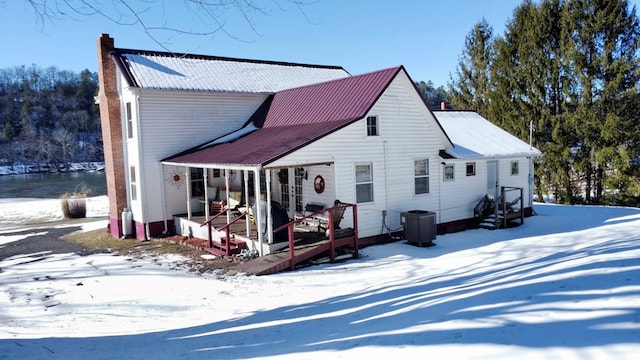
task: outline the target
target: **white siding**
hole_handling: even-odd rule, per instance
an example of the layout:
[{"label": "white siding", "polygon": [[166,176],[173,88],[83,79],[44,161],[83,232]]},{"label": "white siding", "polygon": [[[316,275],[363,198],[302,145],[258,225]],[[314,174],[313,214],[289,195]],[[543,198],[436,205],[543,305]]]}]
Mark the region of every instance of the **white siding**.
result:
[{"label": "white siding", "polygon": [[[431,114],[415,91],[408,77],[402,72],[396,78],[367,115],[378,116],[380,125],[380,136],[366,137],[366,118],[340,130],[278,161],[276,166],[293,164],[312,163],[334,163],[332,167],[335,172],[335,185],[332,178],[325,177],[327,195],[323,197],[321,202],[330,205],[336,198],[344,202],[355,203],[355,179],[354,164],[371,162],[373,166],[374,188],[374,201],[370,203],[358,204],[358,213],[359,235],[363,237],[380,234],[383,227],[382,214],[386,209],[388,216],[388,227],[392,230],[400,229],[400,212],[417,209],[437,211],[438,201],[439,182],[430,180],[430,194],[415,196],[414,191],[414,159],[428,158],[430,163],[430,173],[434,174],[440,161],[438,152],[447,146],[446,140]],[[305,186],[305,204],[308,191],[314,191],[312,182],[322,166],[311,166],[309,176],[309,190]],[[351,217],[348,213],[343,220],[342,227],[351,226]]]},{"label": "white siding", "polygon": [[[486,194],[487,184],[487,169],[486,160],[456,160],[448,159],[443,161],[448,165],[454,165],[455,169],[454,181],[444,181],[444,165],[438,163],[439,180],[442,184],[440,196],[440,222],[449,222],[473,217],[473,209],[480,199]],[[475,162],[476,166],[476,176],[466,176],[466,164],[469,162]]]},{"label": "white siding", "polygon": [[[170,218],[175,212],[186,212],[186,183],[179,189],[173,184],[168,172],[176,171],[176,167],[167,167],[163,172],[160,160],[167,157],[225,134],[241,127],[265,99],[267,95],[255,94],[196,93],[161,91],[139,91],[135,93],[125,91],[122,97],[122,102],[131,101],[138,132],[135,139],[127,141],[129,164],[135,164],[139,169],[139,189],[143,189],[138,198],[145,204],[145,209],[131,205],[135,221],[150,222],[162,221],[165,215]],[[163,185],[167,205],[166,214],[163,214],[162,190]],[[198,208],[198,199],[193,199],[192,208]]]}]

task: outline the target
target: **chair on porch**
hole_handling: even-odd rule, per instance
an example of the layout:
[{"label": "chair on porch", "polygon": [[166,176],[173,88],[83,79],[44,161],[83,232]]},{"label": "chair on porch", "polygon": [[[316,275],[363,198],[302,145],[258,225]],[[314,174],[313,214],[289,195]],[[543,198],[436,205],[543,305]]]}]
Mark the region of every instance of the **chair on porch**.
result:
[{"label": "chair on porch", "polygon": [[[337,207],[333,212],[332,221],[334,230],[341,228],[339,226],[344,214],[346,207]],[[328,230],[328,220],[320,220],[318,226],[318,232],[324,232]],[[337,198],[334,202],[334,208],[342,204]]]}]

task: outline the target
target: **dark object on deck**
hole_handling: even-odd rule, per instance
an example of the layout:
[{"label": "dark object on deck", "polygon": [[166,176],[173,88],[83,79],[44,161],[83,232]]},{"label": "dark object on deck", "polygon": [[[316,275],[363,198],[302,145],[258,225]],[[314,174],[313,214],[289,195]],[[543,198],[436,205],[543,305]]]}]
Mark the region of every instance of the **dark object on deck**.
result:
[{"label": "dark object on deck", "polygon": [[[288,215],[286,210],[281,204],[277,202],[272,200],[271,204],[272,226],[274,230],[288,223],[289,221]],[[286,241],[288,234],[286,228],[274,234],[275,241]]]}]

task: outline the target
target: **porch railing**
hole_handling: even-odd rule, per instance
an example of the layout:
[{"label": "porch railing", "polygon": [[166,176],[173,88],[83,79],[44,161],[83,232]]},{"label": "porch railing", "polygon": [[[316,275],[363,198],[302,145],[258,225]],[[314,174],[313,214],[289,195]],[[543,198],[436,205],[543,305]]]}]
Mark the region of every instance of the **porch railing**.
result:
[{"label": "porch railing", "polygon": [[[248,213],[243,211],[242,213],[223,226],[216,230],[225,232],[224,238],[225,240],[223,246],[224,251],[228,255],[230,254],[231,238],[230,240],[231,235],[230,230],[231,225],[244,218]],[[212,231],[213,227],[212,222],[216,219],[222,215],[226,215],[226,211],[222,211],[217,214],[211,217],[207,220],[202,223],[201,226],[209,226],[207,231],[208,235],[209,247],[212,248],[214,247],[213,240],[213,233]]]},{"label": "porch railing", "polygon": [[336,249],[338,246],[335,235],[335,224],[333,220],[336,213],[337,212],[344,214],[346,209],[351,208],[353,228],[352,245],[354,249],[354,257],[358,258],[358,233],[357,210],[357,204],[339,203],[333,207],[320,210],[302,217],[297,218],[290,222],[275,229],[274,234],[286,228],[288,233],[290,269],[295,271],[296,260],[294,244],[294,231],[295,225],[311,218],[317,218],[322,214],[327,213],[327,222],[330,258],[333,263],[336,258]]}]

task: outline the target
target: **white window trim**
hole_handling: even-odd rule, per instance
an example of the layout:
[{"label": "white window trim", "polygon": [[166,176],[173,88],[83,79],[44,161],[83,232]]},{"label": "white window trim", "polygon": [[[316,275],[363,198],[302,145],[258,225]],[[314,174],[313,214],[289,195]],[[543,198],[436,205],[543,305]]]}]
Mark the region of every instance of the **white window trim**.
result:
[{"label": "white window trim", "polygon": [[[380,116],[378,115],[367,115],[365,119],[365,133],[366,137],[373,137],[380,136],[381,132]],[[371,118],[375,118],[376,122],[375,126],[376,134],[372,135],[369,134],[369,119]]]},{"label": "white window trim", "polygon": [[[510,162],[510,170],[511,176],[518,176],[519,174],[519,162],[518,160],[514,160]],[[514,165],[516,165],[516,169],[515,167],[516,172],[514,172]]]},{"label": "white window trim", "polygon": [[[375,202],[375,180],[373,172],[373,162],[367,162],[365,163],[354,163],[353,167],[354,175],[354,187],[355,195],[354,197],[357,204],[370,204]],[[358,185],[363,185],[366,184],[371,184],[371,188],[372,192],[371,196],[372,200],[368,201],[358,202],[357,191]],[[370,173],[371,177],[371,181],[361,182],[357,182],[357,170],[356,170],[358,166],[369,166]]]},{"label": "white window trim", "polygon": [[[466,176],[476,176],[476,171],[477,167],[476,166],[476,162],[467,162],[465,165],[465,172]],[[473,172],[471,173],[470,174],[467,170],[469,166],[472,166],[473,168]]]},{"label": "white window trim", "polygon": [[137,201],[138,199],[137,180],[136,167],[134,166],[130,166],[129,169],[129,185],[130,195],[131,201]]},{"label": "white window trim", "polygon": [[[447,163],[448,164],[444,164],[443,169],[443,181],[447,181],[447,182],[451,181],[455,181],[455,164],[451,164]],[[451,178],[447,178],[447,168],[449,168],[449,166],[452,170],[452,176]]]},{"label": "white window trim", "polygon": [[[431,181],[430,166],[430,162],[429,158],[415,158],[413,161],[414,177],[413,175],[414,181],[414,196],[423,196],[427,195],[431,193],[431,186],[430,179]],[[416,191],[415,180],[418,178],[427,178],[427,192],[417,194]],[[415,165],[416,161],[426,161],[426,175],[415,175]]]},{"label": "white window trim", "polygon": [[126,102],[125,105],[125,115],[126,123],[127,139],[133,139],[134,137],[133,109],[132,104],[131,102]]}]

